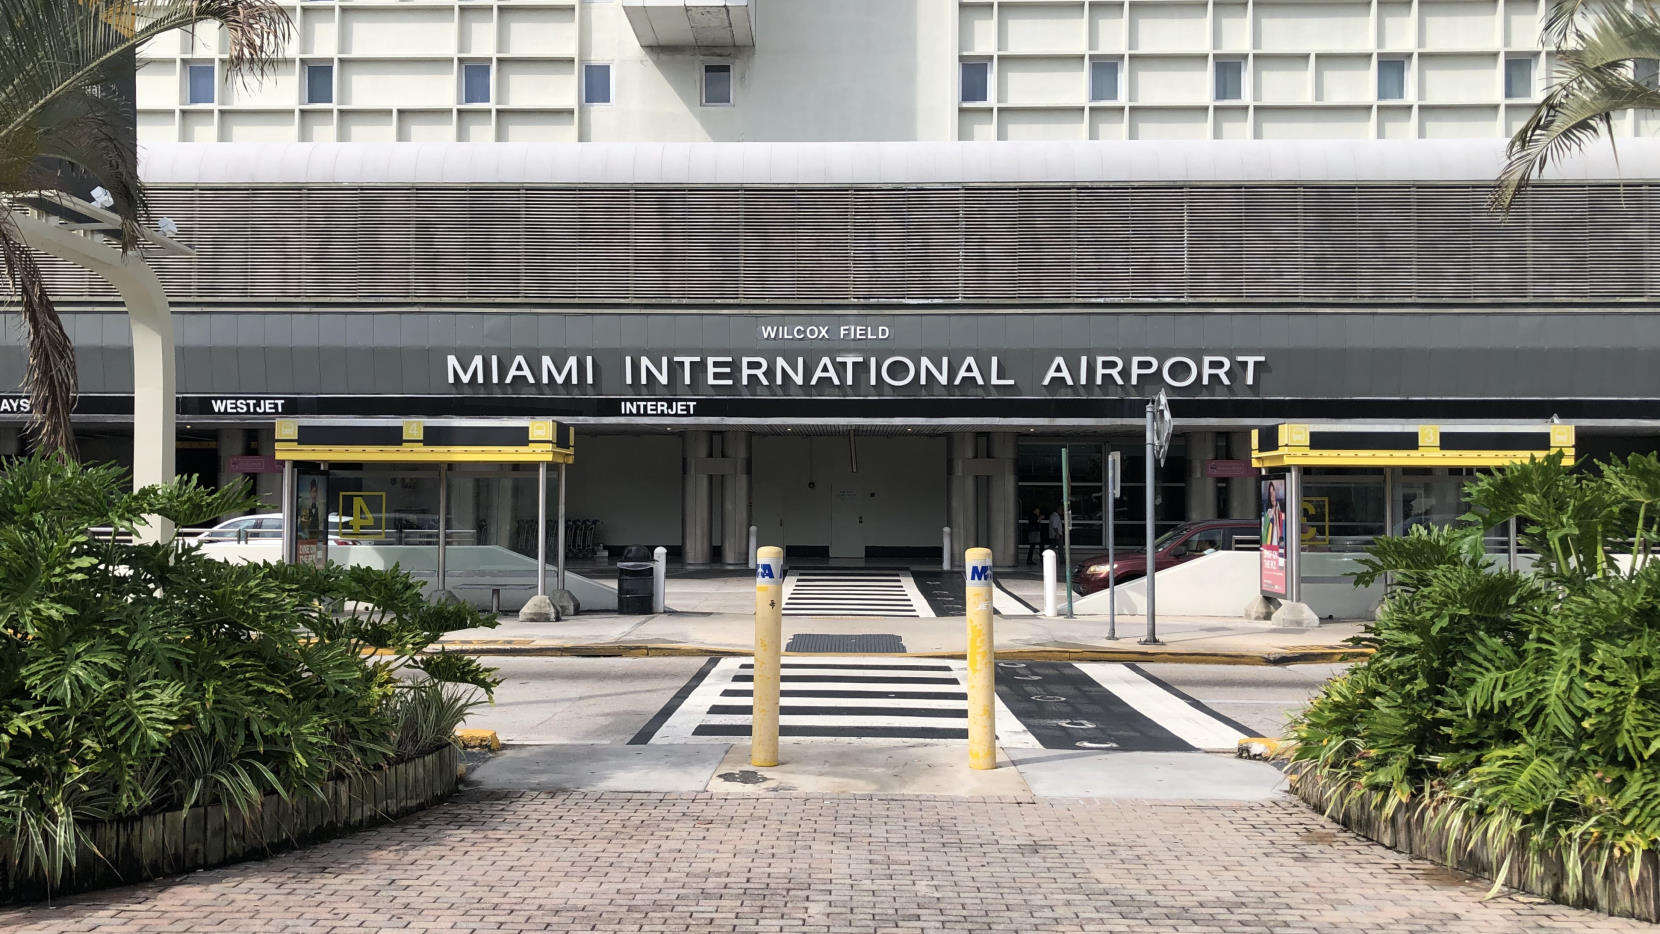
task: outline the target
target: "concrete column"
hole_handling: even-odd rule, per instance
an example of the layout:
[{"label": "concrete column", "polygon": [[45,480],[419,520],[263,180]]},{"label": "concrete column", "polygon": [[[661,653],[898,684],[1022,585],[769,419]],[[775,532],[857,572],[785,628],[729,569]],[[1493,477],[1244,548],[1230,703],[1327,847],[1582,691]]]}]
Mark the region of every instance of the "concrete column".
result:
[{"label": "concrete column", "polygon": [[21,453],[21,428],[13,426],[0,426],[0,456],[15,456]]},{"label": "concrete column", "polygon": [[[516,512],[516,490],[526,481],[526,474],[516,474],[510,478],[491,479],[495,492],[488,524],[490,531],[489,541],[480,543],[511,548]],[[534,489],[534,478],[529,486]]]},{"label": "concrete column", "polygon": [[990,455],[996,465],[996,472],[990,476],[990,492],[989,513],[990,543],[997,566],[1010,566],[1019,563],[1019,520],[1016,478],[1017,436],[1010,432],[998,432],[990,435]]},{"label": "concrete column", "polygon": [[722,564],[729,566],[746,566],[749,560],[748,528],[751,522],[750,493],[750,434],[742,431],[729,431],[724,433],[723,456],[734,463],[732,472],[722,476]]},{"label": "concrete column", "polygon": [[228,427],[217,429],[216,446],[219,485],[222,487],[234,481],[246,478],[248,475],[230,473],[230,461],[233,457],[245,455],[247,451],[247,430],[240,428]]},{"label": "concrete column", "polygon": [[[267,511],[276,511],[280,506],[282,494],[282,474],[276,473],[255,475],[255,489],[262,503],[272,508]],[[272,458],[275,454],[274,427],[267,426],[252,430],[258,455]]]},{"label": "concrete column", "polygon": [[683,435],[683,468],[684,484],[683,511],[683,561],[688,564],[708,564],[711,559],[711,527],[709,475],[699,472],[699,462],[710,456],[711,439],[708,431],[686,431]]},{"label": "concrete column", "polygon": [[[1229,518],[1257,518],[1260,514],[1259,497],[1260,493],[1259,482],[1256,477],[1244,477],[1227,479],[1228,488]],[[1229,459],[1249,460],[1251,456],[1251,439],[1249,430],[1228,433]]]},{"label": "concrete column", "polygon": [[1216,480],[1205,477],[1204,462],[1215,457],[1216,445],[1214,433],[1207,431],[1196,431],[1185,434],[1187,449],[1186,505],[1186,519],[1191,520],[1216,519]]},{"label": "concrete column", "polygon": [[949,478],[950,524],[953,530],[953,563],[957,564],[964,549],[978,546],[975,476],[970,472],[970,463],[975,457],[975,434],[967,432],[960,432],[949,435]]}]

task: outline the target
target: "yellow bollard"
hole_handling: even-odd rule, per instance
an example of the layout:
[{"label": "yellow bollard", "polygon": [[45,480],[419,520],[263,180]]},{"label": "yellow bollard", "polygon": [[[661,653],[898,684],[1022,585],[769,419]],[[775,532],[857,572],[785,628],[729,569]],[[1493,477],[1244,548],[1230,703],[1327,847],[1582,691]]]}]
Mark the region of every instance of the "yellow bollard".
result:
[{"label": "yellow bollard", "polygon": [[778,766],[781,629],[782,577],[783,550],[779,547],[770,546],[757,549],[755,630],[753,668],[751,765],[758,767]]},{"label": "yellow bollard", "polygon": [[971,769],[988,770],[996,768],[994,657],[992,571],[992,552],[984,547],[966,550],[964,561],[967,610],[967,681],[969,754]]}]

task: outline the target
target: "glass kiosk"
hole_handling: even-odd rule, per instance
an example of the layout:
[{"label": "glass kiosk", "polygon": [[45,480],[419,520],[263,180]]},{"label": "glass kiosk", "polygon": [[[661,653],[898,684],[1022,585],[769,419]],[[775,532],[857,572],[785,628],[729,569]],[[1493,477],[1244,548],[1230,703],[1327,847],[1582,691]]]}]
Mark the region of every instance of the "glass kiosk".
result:
[{"label": "glass kiosk", "polygon": [[[277,421],[275,455],[283,466],[283,559],[322,566],[332,557],[342,564],[398,565],[431,581],[431,599],[457,599],[456,589],[472,594],[469,602],[499,610],[502,592],[531,594],[520,610],[520,619],[556,620],[559,608],[577,609],[565,586],[564,545],[565,467],[574,461],[574,431],[550,419],[511,420],[318,419]],[[558,506],[554,525],[557,585],[551,594],[546,585],[548,537],[548,465],[559,467]]]},{"label": "glass kiosk", "polygon": [[[1414,525],[1447,525],[1463,514],[1462,486],[1476,471],[1558,452],[1574,457],[1575,431],[1571,424],[1468,425],[1279,424],[1254,431],[1252,464],[1262,472],[1262,535],[1259,597],[1246,609],[1246,617],[1289,626],[1316,626],[1322,617],[1368,618],[1382,596],[1382,588],[1357,589],[1348,575],[1360,569],[1356,561],[1375,537],[1406,534]],[[1514,528],[1488,530],[1488,550],[1517,567]]]}]

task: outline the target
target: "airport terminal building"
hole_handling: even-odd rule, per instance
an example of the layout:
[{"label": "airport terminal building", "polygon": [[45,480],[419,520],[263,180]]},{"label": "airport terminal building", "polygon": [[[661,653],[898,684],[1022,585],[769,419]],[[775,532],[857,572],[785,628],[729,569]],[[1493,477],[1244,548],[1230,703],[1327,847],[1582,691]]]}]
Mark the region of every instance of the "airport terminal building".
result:
[{"label": "airport terminal building", "polygon": [[[1102,545],[1108,507],[1125,543],[1141,535],[1143,408],[1157,391],[1168,394],[1178,431],[1156,491],[1158,522],[1257,515],[1255,478],[1237,475],[1258,426],[1318,422],[1439,426],[1572,423],[1582,455],[1654,448],[1660,429],[1659,241],[1660,147],[1631,140],[1570,163],[1501,221],[1484,208],[1503,150],[1498,141],[1149,142],[149,144],[144,161],[157,212],[174,218],[196,257],[153,260],[176,312],[181,471],[224,480],[234,457],[272,453],[277,418],[553,417],[576,428],[567,507],[607,546],[664,545],[688,563],[744,561],[749,526],[795,555],[876,561],[938,555],[945,527],[957,548],[985,544],[1009,562],[1024,548],[1023,519],[1061,503],[1060,449],[1070,449],[1075,549]],[[99,280],[55,264],[50,281],[80,355],[83,453],[122,460],[130,449],[131,351],[123,311]],[[1409,514],[1455,513],[1459,470],[1433,467],[1387,482],[1379,471],[1312,470],[1304,486],[1329,500],[1335,537],[1369,537]],[[480,541],[528,549],[536,499],[525,474],[452,471],[452,527],[473,528]],[[1110,508],[1101,465],[1113,450],[1126,458],[1125,494]],[[14,334],[0,350],[0,384],[18,385],[24,361]],[[413,502],[430,500],[435,476],[384,477]],[[0,395],[5,443],[14,446],[27,403]]]}]

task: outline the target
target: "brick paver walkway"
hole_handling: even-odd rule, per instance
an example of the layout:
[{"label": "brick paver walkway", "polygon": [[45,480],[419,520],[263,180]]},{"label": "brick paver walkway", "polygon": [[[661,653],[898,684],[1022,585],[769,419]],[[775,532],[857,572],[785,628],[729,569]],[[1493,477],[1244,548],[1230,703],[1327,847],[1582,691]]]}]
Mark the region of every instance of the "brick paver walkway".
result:
[{"label": "brick paver walkway", "polygon": [[1486,887],[1350,836],[1288,800],[1244,804],[801,795],[474,794],[399,824],[257,863],[60,901],[57,906],[0,913],[0,930],[11,932],[366,931],[370,930],[684,932],[1099,932],[1407,932],[1654,931],[1658,928],[1511,896],[1482,901]]}]

